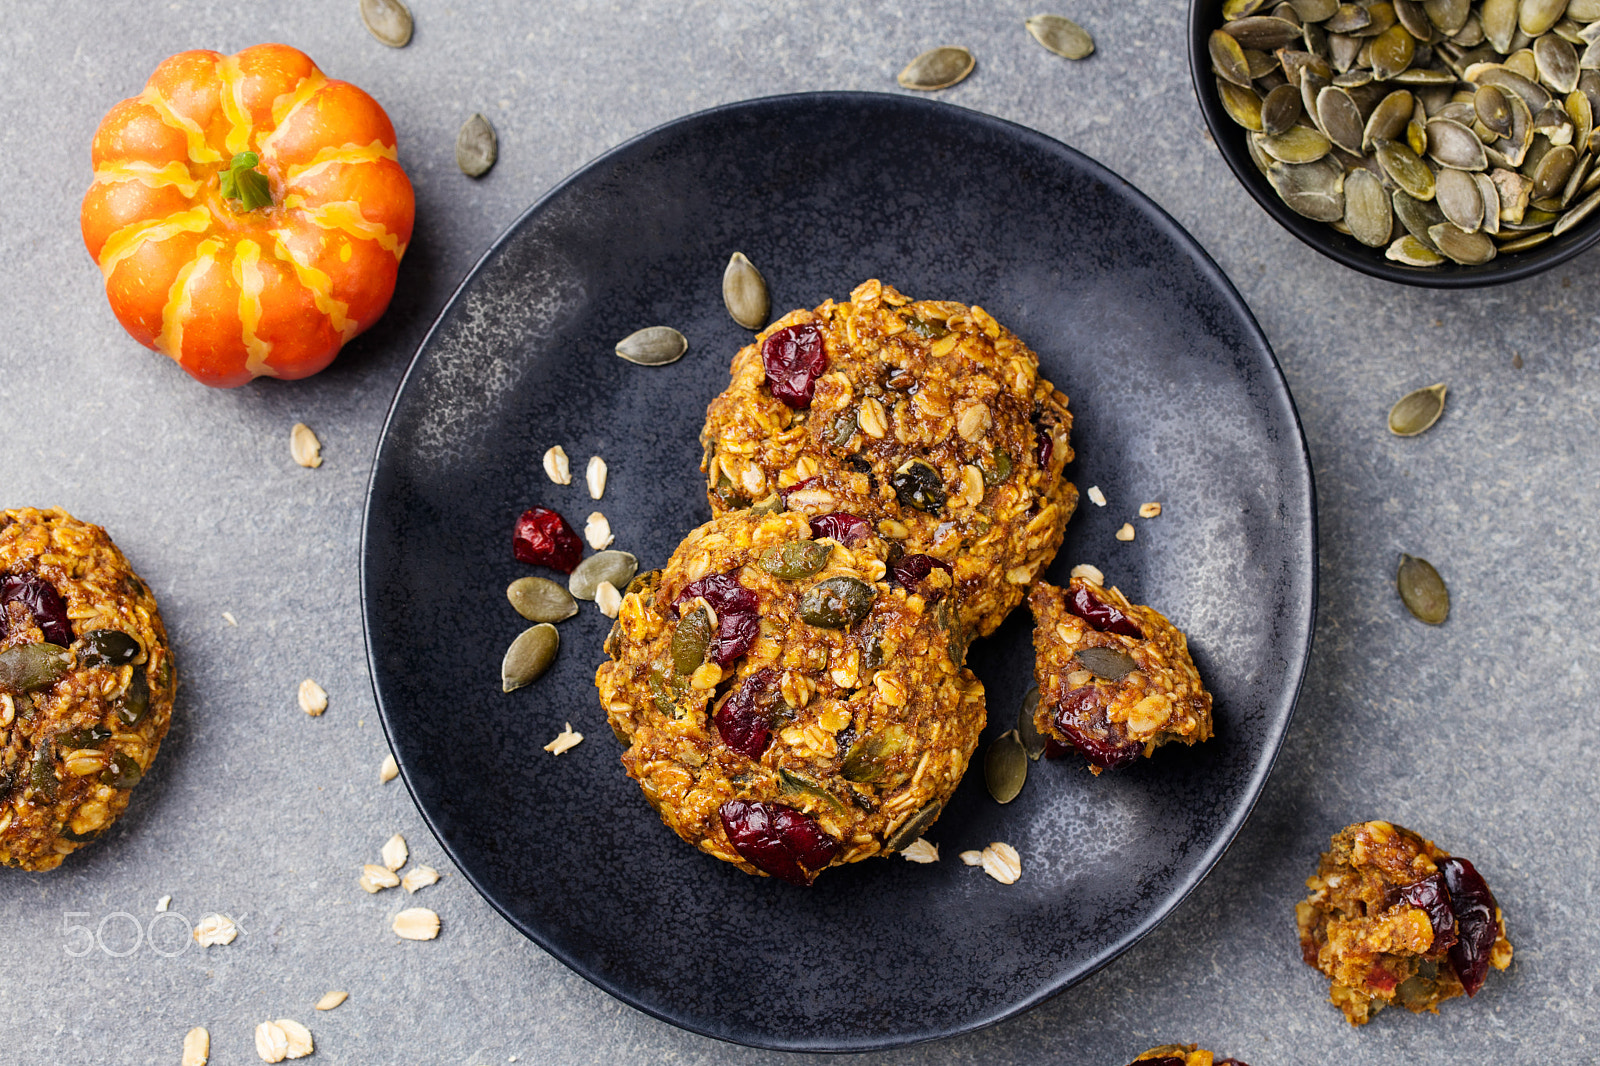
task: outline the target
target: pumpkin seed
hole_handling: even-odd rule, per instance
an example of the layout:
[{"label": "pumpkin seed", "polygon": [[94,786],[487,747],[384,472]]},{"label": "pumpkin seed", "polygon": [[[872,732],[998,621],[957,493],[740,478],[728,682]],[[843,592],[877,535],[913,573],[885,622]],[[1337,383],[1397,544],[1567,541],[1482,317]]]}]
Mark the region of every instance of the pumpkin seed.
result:
[{"label": "pumpkin seed", "polygon": [[1413,236],[1407,234],[1393,242],[1386,251],[1386,258],[1409,266],[1426,267],[1437,266],[1447,261],[1444,257]]},{"label": "pumpkin seed", "polygon": [[1504,241],[1498,245],[1500,251],[1507,252],[1516,252],[1529,250],[1542,244],[1554,235],[1549,232],[1539,232]]},{"label": "pumpkin seed", "polygon": [[513,607],[522,617],[535,622],[554,623],[573,616],[578,612],[577,602],[567,590],[555,582],[545,578],[531,576],[518,579],[507,587],[507,597]]},{"label": "pumpkin seed", "polygon": [[71,653],[66,648],[50,643],[41,642],[14,646],[0,652],[0,692],[25,693],[49,687],[65,676],[71,668],[73,660]]},{"label": "pumpkin seed", "polygon": [[1302,27],[1288,20],[1272,16],[1255,15],[1229,22],[1226,28],[1228,33],[1242,47],[1271,53],[1303,38]]},{"label": "pumpkin seed", "polygon": [[[1561,218],[1556,221],[1551,232],[1551,236],[1559,236],[1590,216],[1600,204],[1600,190],[1597,190],[1576,206],[1567,211]],[[1512,250],[1503,246],[1501,250]]]},{"label": "pumpkin seed", "polygon": [[1238,86],[1249,89],[1252,85],[1248,62],[1238,41],[1226,31],[1220,29],[1212,32],[1208,40],[1208,48],[1214,71],[1218,76]]},{"label": "pumpkin seed", "polygon": [[1325,159],[1311,164],[1278,166],[1267,177],[1287,206],[1306,217],[1328,222],[1342,220],[1344,214],[1343,171],[1338,165]]},{"label": "pumpkin seed", "polygon": [[874,587],[854,577],[840,576],[825,580],[811,587],[803,596],[799,605],[799,613],[803,621],[820,628],[846,629],[865,618],[870,611],[876,595]]},{"label": "pumpkin seed", "polygon": [[1355,238],[1370,247],[1383,247],[1388,244],[1393,225],[1393,217],[1389,195],[1384,189],[1379,179],[1366,169],[1359,168],[1347,173],[1344,182],[1345,209],[1344,220]]},{"label": "pumpkin seed", "polygon": [[[1036,41],[1051,52],[1070,60],[1084,59],[1094,52],[1095,44],[1092,36],[1076,23],[1062,16],[1047,14],[1031,17],[1025,20],[1025,26]],[[1247,0],[1257,8],[1263,5],[1255,0]]]},{"label": "pumpkin seed", "polygon": [[1380,141],[1375,146],[1375,157],[1387,175],[1406,192],[1418,200],[1432,200],[1436,185],[1434,173],[1408,146],[1390,141]]},{"label": "pumpkin seed", "polygon": [[1415,112],[1416,100],[1412,93],[1406,90],[1397,90],[1388,94],[1373,110],[1366,121],[1361,138],[1361,152],[1370,153],[1377,140],[1398,140],[1404,135],[1406,126]]},{"label": "pumpkin seed", "polygon": [[889,761],[910,747],[910,737],[900,725],[890,725],[879,731],[859,738],[851,747],[841,765],[841,775],[847,780],[862,783],[872,783],[881,780],[887,772]]},{"label": "pumpkin seed", "polygon": [[942,809],[942,802],[936,800],[925,806],[905,822],[884,841],[884,853],[893,853],[903,851],[922,836],[938,817]]},{"label": "pumpkin seed", "polygon": [[1476,118],[1488,129],[1502,138],[1511,136],[1513,126],[1511,105],[1504,90],[1494,85],[1479,86],[1473,99]]},{"label": "pumpkin seed", "polygon": [[[1361,112],[1348,91],[1341,87],[1331,86],[1321,90],[1317,97],[1317,120],[1327,139],[1348,151],[1357,154],[1361,153],[1364,124]],[[1292,159],[1285,162],[1309,162],[1311,159]],[[1268,154],[1273,154],[1271,148],[1267,148]]]},{"label": "pumpkin seed", "polygon": [[1564,187],[1577,162],[1577,152],[1569,145],[1560,145],[1551,149],[1539,160],[1532,173],[1533,187],[1530,193],[1530,199],[1535,202],[1558,196]]},{"label": "pumpkin seed", "polygon": [[750,330],[758,330],[767,324],[770,307],[770,298],[765,280],[757,268],[740,252],[735,252],[730,258],[723,276],[722,291],[725,307],[738,325]]},{"label": "pumpkin seed", "polygon": [[1263,101],[1253,89],[1240,87],[1219,77],[1216,81],[1219,97],[1227,113],[1238,125],[1255,132],[1264,131]]},{"label": "pumpkin seed", "polygon": [[1389,413],[1388,424],[1390,432],[1398,436],[1407,437],[1419,435],[1434,425],[1443,413],[1447,389],[1446,385],[1439,383],[1407,394],[1394,404]]},{"label": "pumpkin seed", "polygon": [[1429,235],[1440,252],[1461,265],[1479,265],[1489,262],[1495,257],[1496,247],[1493,241],[1480,231],[1469,233],[1449,222],[1445,222],[1429,228]]},{"label": "pumpkin seed", "polygon": [[684,355],[688,346],[686,338],[678,331],[670,327],[655,326],[636,331],[617,343],[615,350],[617,355],[628,361],[645,366],[662,366],[676,361]]},{"label": "pumpkin seed", "polygon": [[1568,0],[1521,0],[1518,10],[1518,19],[1521,30],[1529,36],[1537,38],[1546,33],[1559,21],[1568,6]]},{"label": "pumpkin seed", "polygon": [[990,794],[999,804],[1006,804],[1015,799],[1022,789],[1027,777],[1029,760],[1017,731],[1013,730],[1002,735],[991,743],[985,758],[985,780]]},{"label": "pumpkin seed", "polygon": [[1464,171],[1443,167],[1437,177],[1435,201],[1447,220],[1466,232],[1476,232],[1483,222],[1484,204],[1473,176]]},{"label": "pumpkin seed", "polygon": [[[1308,164],[1323,158],[1333,149],[1329,138],[1316,130],[1306,126],[1296,126],[1283,135],[1275,137],[1262,136],[1259,141],[1262,150],[1271,158],[1287,164]],[[1328,93],[1342,91],[1330,88],[1322,91],[1325,98]]]},{"label": "pumpkin seed", "polygon": [[1391,194],[1396,216],[1411,236],[1433,253],[1438,251],[1428,231],[1434,225],[1444,221],[1443,215],[1436,204],[1431,201],[1421,201],[1400,189]]},{"label": "pumpkin seed", "polygon": [[1259,121],[1261,130],[1269,136],[1279,136],[1289,131],[1302,115],[1301,93],[1297,88],[1286,83],[1271,90],[1260,104]]},{"label": "pumpkin seed", "polygon": [[1134,670],[1138,669],[1138,663],[1130,656],[1113,648],[1097,647],[1087,647],[1074,652],[1074,657],[1085,669],[1098,678],[1108,681],[1118,681]]},{"label": "pumpkin seed", "polygon": [[781,579],[790,580],[811,576],[825,567],[833,550],[828,544],[810,540],[797,540],[767,549],[760,557],[760,564],[763,570]]},{"label": "pumpkin seed", "polygon": [[681,678],[689,678],[705,661],[705,656],[715,629],[711,613],[706,606],[701,605],[682,617],[674,630],[670,648],[675,675]]},{"label": "pumpkin seed", "polygon": [[1440,32],[1447,35],[1453,35],[1460,31],[1470,17],[1470,0],[1423,0],[1423,7],[1429,19]]},{"label": "pumpkin seed", "polygon": [[1415,54],[1416,40],[1403,26],[1397,24],[1380,33],[1372,42],[1370,57],[1372,76],[1378,80],[1389,80],[1404,71],[1410,66]]},{"label": "pumpkin seed", "polygon": [[582,600],[594,600],[598,585],[602,582],[608,582],[616,589],[624,589],[637,571],[637,559],[630,553],[618,550],[607,550],[595,553],[579,563],[569,575],[568,590],[572,596]]},{"label": "pumpkin seed", "polygon": [[1478,189],[1479,196],[1483,206],[1481,229],[1491,235],[1496,235],[1499,231],[1500,202],[1496,185],[1490,176],[1484,173],[1479,172],[1471,175]]},{"label": "pumpkin seed", "polygon": [[913,59],[898,75],[897,82],[903,88],[921,91],[934,91],[950,87],[965,79],[975,67],[975,58],[966,48],[955,46],[944,46],[925,51]]},{"label": "pumpkin seed", "polygon": [[1446,586],[1437,571],[1427,560],[1402,553],[1396,575],[1396,586],[1403,603],[1417,619],[1431,625],[1442,625],[1447,619],[1450,608],[1450,597]]},{"label": "pumpkin seed", "polygon": [[461,171],[469,177],[480,177],[493,166],[497,158],[497,140],[494,130],[486,118],[481,113],[474,113],[460,128],[456,143],[456,160]]},{"label": "pumpkin seed", "polygon": [[[1267,0],[1225,0],[1222,11],[1224,19],[1229,21],[1255,14],[1266,5]],[[1055,16],[1035,16],[1039,18],[1051,18]]]},{"label": "pumpkin seed", "polygon": [[1504,56],[1512,51],[1511,42],[1517,28],[1517,18],[1518,0],[1483,0],[1479,13],[1485,36],[1495,51]]},{"label": "pumpkin seed", "polygon": [[406,5],[399,0],[360,0],[359,7],[361,18],[369,33],[382,44],[394,48],[401,48],[408,44],[412,36],[414,25],[412,16]]},{"label": "pumpkin seed", "polygon": [[1035,715],[1040,699],[1039,687],[1035,686],[1030,688],[1023,698],[1018,713],[1017,733],[1028,758],[1032,761],[1037,761],[1042,755],[1045,747],[1046,739],[1036,728]]},{"label": "pumpkin seed", "polygon": [[1534,41],[1533,50],[1537,70],[1540,80],[1554,91],[1566,94],[1576,90],[1579,75],[1578,54],[1571,43],[1554,34],[1547,34]]},{"label": "pumpkin seed", "polygon": [[502,664],[502,682],[503,692],[509,693],[534,681],[546,671],[555,659],[559,646],[559,633],[553,625],[545,623],[528,628],[514,640],[505,654]]},{"label": "pumpkin seed", "polygon": [[1304,23],[1322,22],[1331,17],[1338,9],[1338,0],[1290,0],[1291,5],[1298,16]]},{"label": "pumpkin seed", "polygon": [[1444,119],[1432,119],[1426,125],[1428,156],[1441,166],[1467,171],[1486,170],[1488,163],[1482,143],[1470,128],[1458,122]]}]

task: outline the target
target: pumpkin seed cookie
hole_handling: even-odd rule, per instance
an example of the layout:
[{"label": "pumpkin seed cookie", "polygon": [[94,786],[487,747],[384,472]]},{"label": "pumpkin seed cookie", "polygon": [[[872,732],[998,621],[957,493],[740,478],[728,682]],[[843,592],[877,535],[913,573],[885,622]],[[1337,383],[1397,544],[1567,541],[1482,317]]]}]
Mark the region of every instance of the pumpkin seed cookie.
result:
[{"label": "pumpkin seed cookie", "polygon": [[1488,886],[1469,861],[1451,856],[1410,830],[1380,820],[1347,826],[1332,838],[1330,850],[1322,854],[1317,873],[1305,882],[1312,893],[1295,907],[1303,960],[1332,979],[1330,998],[1352,1025],[1362,1025],[1379,1009],[1397,1003],[1416,1013],[1437,1011],[1438,1003],[1464,994],[1476,995],[1491,965],[1502,971],[1510,965],[1513,949],[1506,937],[1504,918]]},{"label": "pumpkin seed cookie", "polygon": [[1092,773],[1127,765],[1172,740],[1191,745],[1212,736],[1212,699],[1194,667],[1183,633],[1152,607],[1131,604],[1116,587],[1108,589],[1085,576],[1074,576],[1066,590],[1040,581],[1028,595],[1035,621],[1036,677],[1040,698],[1034,720],[1039,733],[1048,738],[1047,753],[1057,757],[1074,748],[1088,759]]},{"label": "pumpkin seed cookie", "polygon": [[954,624],[950,574],[937,565],[909,565],[922,557],[906,556],[890,567],[890,544],[866,530],[825,532],[799,512],[758,514],[748,510],[724,515],[690,533],[663,569],[636,578],[624,598],[595,680],[612,729],[625,748],[621,762],[667,825],[686,841],[739,868],[805,884],[824,868],[902,849],[931,825],[967,767],[985,720],[983,685],[962,664],[964,645]]},{"label": "pumpkin seed cookie", "polygon": [[988,635],[1021,602],[1027,586],[1053,557],[1077,502],[1077,488],[1061,476],[1070,458],[1068,398],[1040,376],[1037,355],[979,307],[944,301],[914,301],[871,279],[855,289],[849,302],[790,312],[763,331],[733,359],[731,384],[708,406],[702,466],[714,515],[768,500],[811,515],[842,513],[860,516],[907,552],[929,554],[952,567],[964,625],[977,636]]},{"label": "pumpkin seed cookie", "polygon": [[1129,1066],[1138,1066],[1141,1062],[1147,1066],[1249,1066],[1234,1058],[1215,1059],[1213,1052],[1198,1048],[1196,1044],[1179,1045],[1171,1044],[1151,1049],[1137,1057]]},{"label": "pumpkin seed cookie", "polygon": [[169,725],[175,682],[166,635],[152,594],[102,528],[81,522],[59,509],[0,511],[0,865],[48,871],[111,824],[126,808],[131,792],[153,761]]}]

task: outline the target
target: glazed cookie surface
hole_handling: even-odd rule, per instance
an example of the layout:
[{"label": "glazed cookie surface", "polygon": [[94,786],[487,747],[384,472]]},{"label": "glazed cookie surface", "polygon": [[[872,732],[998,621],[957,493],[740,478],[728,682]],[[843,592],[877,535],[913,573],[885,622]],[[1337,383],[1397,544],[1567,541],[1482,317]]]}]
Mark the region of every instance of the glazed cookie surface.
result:
[{"label": "glazed cookie surface", "polygon": [[875,279],[856,287],[849,301],[789,312],[734,356],[730,386],[710,403],[702,438],[708,493],[715,515],[781,496],[787,507],[813,515],[839,512],[861,516],[907,552],[929,554],[952,567],[964,624],[977,636],[988,635],[1021,601],[1028,585],[1054,556],[1077,502],[1077,489],[1061,475],[1072,455],[1067,397],[1040,375],[1037,355],[981,308],[948,301],[911,300]]},{"label": "glazed cookie surface", "polygon": [[1479,992],[1490,966],[1504,971],[1513,957],[1503,916],[1484,879],[1468,861],[1450,855],[1412,831],[1387,822],[1375,821],[1348,826],[1333,837],[1329,851],[1322,854],[1317,873],[1305,882],[1311,894],[1295,908],[1303,960],[1331,978],[1330,998],[1352,1025],[1360,1025],[1385,1006],[1399,1004],[1417,1013],[1434,1012],[1442,1001]]},{"label": "glazed cookie surface", "polygon": [[889,565],[890,544],[865,529],[823,532],[805,514],[740,511],[716,519],[689,534],[662,570],[639,576],[625,594],[595,680],[612,729],[625,748],[621,761],[665,823],[685,841],[740,868],[806,884],[824,867],[902,849],[932,823],[966,768],[985,720],[983,686],[962,664],[965,646],[953,617],[950,576],[939,566]]},{"label": "glazed cookie surface", "polygon": [[1086,757],[1093,773],[1130,764],[1172,740],[1192,745],[1212,736],[1212,697],[1204,686],[1190,656],[1184,634],[1154,608],[1130,603],[1120,590],[1077,575],[1065,589],[1039,581],[1028,594],[1035,622],[1036,680],[1040,695],[1034,721],[1039,733],[1053,743],[1046,753],[1057,756],[1074,749]]},{"label": "glazed cookie surface", "polygon": [[1249,1066],[1234,1058],[1217,1059],[1212,1052],[1200,1048],[1195,1044],[1180,1045],[1170,1044],[1151,1049],[1139,1055],[1129,1066],[1136,1066],[1142,1062],[1146,1066]]},{"label": "glazed cookie surface", "polygon": [[125,810],[132,790],[152,764],[170,722],[175,680],[166,634],[152,594],[102,528],[78,521],[60,509],[0,511],[0,864],[31,870],[48,870],[103,831]]}]

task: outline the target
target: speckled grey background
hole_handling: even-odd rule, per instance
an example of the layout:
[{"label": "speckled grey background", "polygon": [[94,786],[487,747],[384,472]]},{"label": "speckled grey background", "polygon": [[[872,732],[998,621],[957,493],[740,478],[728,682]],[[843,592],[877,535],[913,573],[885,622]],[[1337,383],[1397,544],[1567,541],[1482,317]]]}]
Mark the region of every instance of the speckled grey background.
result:
[{"label": "speckled grey background", "polygon": [[[1205,136],[1184,68],[1182,5],[1083,0],[1059,8],[1095,33],[1100,52],[1075,66],[1039,50],[1020,27],[1035,7],[995,3],[540,2],[413,0],[419,28],[409,49],[391,52],[365,36],[351,0],[231,4],[8,1],[0,9],[0,316],[0,506],[59,505],[108,528],[159,595],[185,680],[163,755],[118,827],[50,875],[0,872],[0,1063],[175,1063],[187,1028],[207,1025],[218,1066],[253,1062],[253,1024],[285,1015],[310,1024],[326,1063],[788,1062],[682,1033],[613,1002],[515,934],[446,865],[400,785],[376,780],[384,752],[361,649],[356,573],[360,507],[376,434],[403,367],[433,315],[491,239],[554,182],[608,146],[682,113],[745,97],[816,88],[893,89],[893,73],[922,47],[962,42],[979,57],[977,73],[943,98],[1035,127],[1100,159],[1143,189],[1194,233],[1238,285],[1276,348],[1304,418],[1319,487],[1322,597],[1317,638],[1300,712],[1260,807],[1218,869],[1164,925],[1107,970],[1031,1013],[986,1032],[866,1059],[877,1062],[1121,1063],[1155,1042],[1192,1039],[1260,1066],[1278,1063],[1584,1063],[1600,1056],[1592,886],[1600,876],[1594,809],[1600,475],[1594,255],[1517,286],[1451,295],[1395,287],[1339,269],[1279,230],[1236,185]],[[109,312],[75,226],[93,128],[167,54],[190,46],[234,50],[269,39],[302,46],[332,75],[362,84],[390,110],[418,196],[418,228],[390,315],[316,380],[211,392],[125,338]],[[1436,1018],[1391,1013],[1354,1032],[1325,1001],[1326,984],[1298,961],[1290,906],[1327,835],[1346,822],[1377,815],[1412,825],[1475,860],[1499,895],[1518,951],[1512,970]],[[395,830],[446,877],[411,901],[360,892],[354,874]],[[1449,624],[1429,630],[1403,614],[1389,583],[1397,551],[1433,559],[1456,596]],[[1442,379],[1452,388],[1445,420],[1416,441],[1388,437],[1382,414],[1400,393]],[[501,163],[478,183],[454,169],[453,131],[473,109],[489,115],[501,135]],[[162,894],[190,921],[217,910],[238,917],[245,934],[226,948],[186,948],[176,919],[154,920]],[[445,931],[432,943],[397,942],[387,921],[407,901],[437,909]],[[295,420],[311,423],[327,445],[321,470],[293,466],[286,439]],[[305,675],[329,689],[329,713],[309,720],[293,700]],[[326,988],[348,988],[351,1001],[325,1016],[309,1008]]]}]

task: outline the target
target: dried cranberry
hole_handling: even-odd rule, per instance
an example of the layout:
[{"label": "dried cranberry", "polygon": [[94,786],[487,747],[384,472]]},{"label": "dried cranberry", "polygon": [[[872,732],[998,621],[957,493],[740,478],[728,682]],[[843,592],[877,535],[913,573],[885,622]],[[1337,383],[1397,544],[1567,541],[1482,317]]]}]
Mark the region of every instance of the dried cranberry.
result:
[{"label": "dried cranberry", "polygon": [[762,357],[768,385],[773,396],[793,408],[808,408],[812,401],[815,381],[826,370],[827,358],[823,333],[816,325],[800,324],[777,331],[770,335],[763,344]]},{"label": "dried cranberry", "polygon": [[810,523],[811,533],[814,538],[830,538],[847,547],[852,547],[873,534],[872,525],[861,517],[843,512],[836,512],[811,518]]},{"label": "dried cranberry", "polygon": [[1367,972],[1365,979],[1366,983],[1369,987],[1386,994],[1393,993],[1399,982],[1398,977],[1380,964],[1375,966]]},{"label": "dried cranberry", "polygon": [[1114,769],[1130,764],[1138,759],[1143,747],[1139,742],[1129,739],[1122,727],[1109,722],[1101,695],[1095,686],[1087,686],[1069,692],[1054,709],[1053,720],[1055,727],[1068,737],[1090,763],[1103,769]]},{"label": "dried cranberry", "polygon": [[826,834],[810,816],[782,805],[731,799],[720,806],[719,815],[731,844],[742,857],[762,871],[795,885],[807,885],[837,854],[839,844]]},{"label": "dried cranberry", "polygon": [[515,557],[524,563],[546,566],[564,573],[571,573],[582,557],[582,542],[577,534],[560,514],[544,507],[534,507],[524,512],[517,520],[514,531],[513,548]]},{"label": "dried cranberry", "polygon": [[1071,588],[1067,601],[1067,611],[1087,621],[1097,631],[1114,633],[1143,639],[1142,631],[1118,608],[1100,601],[1083,586]]},{"label": "dried cranberry", "polygon": [[760,758],[770,740],[770,727],[767,710],[773,700],[779,674],[771,668],[764,668],[748,678],[722,705],[715,717],[718,732],[725,745],[753,760]]},{"label": "dried cranberry", "polygon": [[13,601],[20,602],[29,612],[40,629],[46,642],[64,647],[72,644],[74,639],[64,600],[50,583],[36,574],[16,574],[0,578],[0,636],[6,632],[5,606]]},{"label": "dried cranberry", "polygon": [[1431,951],[1437,952],[1451,947],[1457,940],[1456,919],[1451,907],[1450,896],[1441,873],[1401,887],[1398,891],[1398,899],[1402,902],[1421,909],[1428,915],[1434,934],[1434,939]]},{"label": "dried cranberry", "polygon": [[1484,982],[1489,964],[1492,947],[1500,935],[1496,918],[1497,905],[1485,881],[1468,860],[1452,857],[1438,864],[1449,894],[1449,902],[1457,923],[1459,935],[1449,951],[1449,961],[1468,996],[1475,995]]},{"label": "dried cranberry", "polygon": [[893,563],[890,569],[895,581],[903,587],[911,589],[924,579],[936,568],[952,573],[951,567],[947,563],[925,554],[909,554],[901,557]]},{"label": "dried cranberry", "polygon": [[1041,470],[1047,471],[1053,454],[1054,445],[1053,434],[1048,426],[1036,425],[1036,456]]},{"label": "dried cranberry", "polygon": [[724,667],[748,651],[759,634],[759,602],[756,594],[738,583],[736,570],[724,573],[709,575],[686,585],[673,602],[675,611],[696,598],[703,598],[717,614],[717,631],[707,648],[707,660]]},{"label": "dried cranberry", "polygon": [[1052,737],[1046,737],[1043,756],[1049,759],[1061,759],[1077,753],[1077,749],[1071,745],[1057,740]]}]

